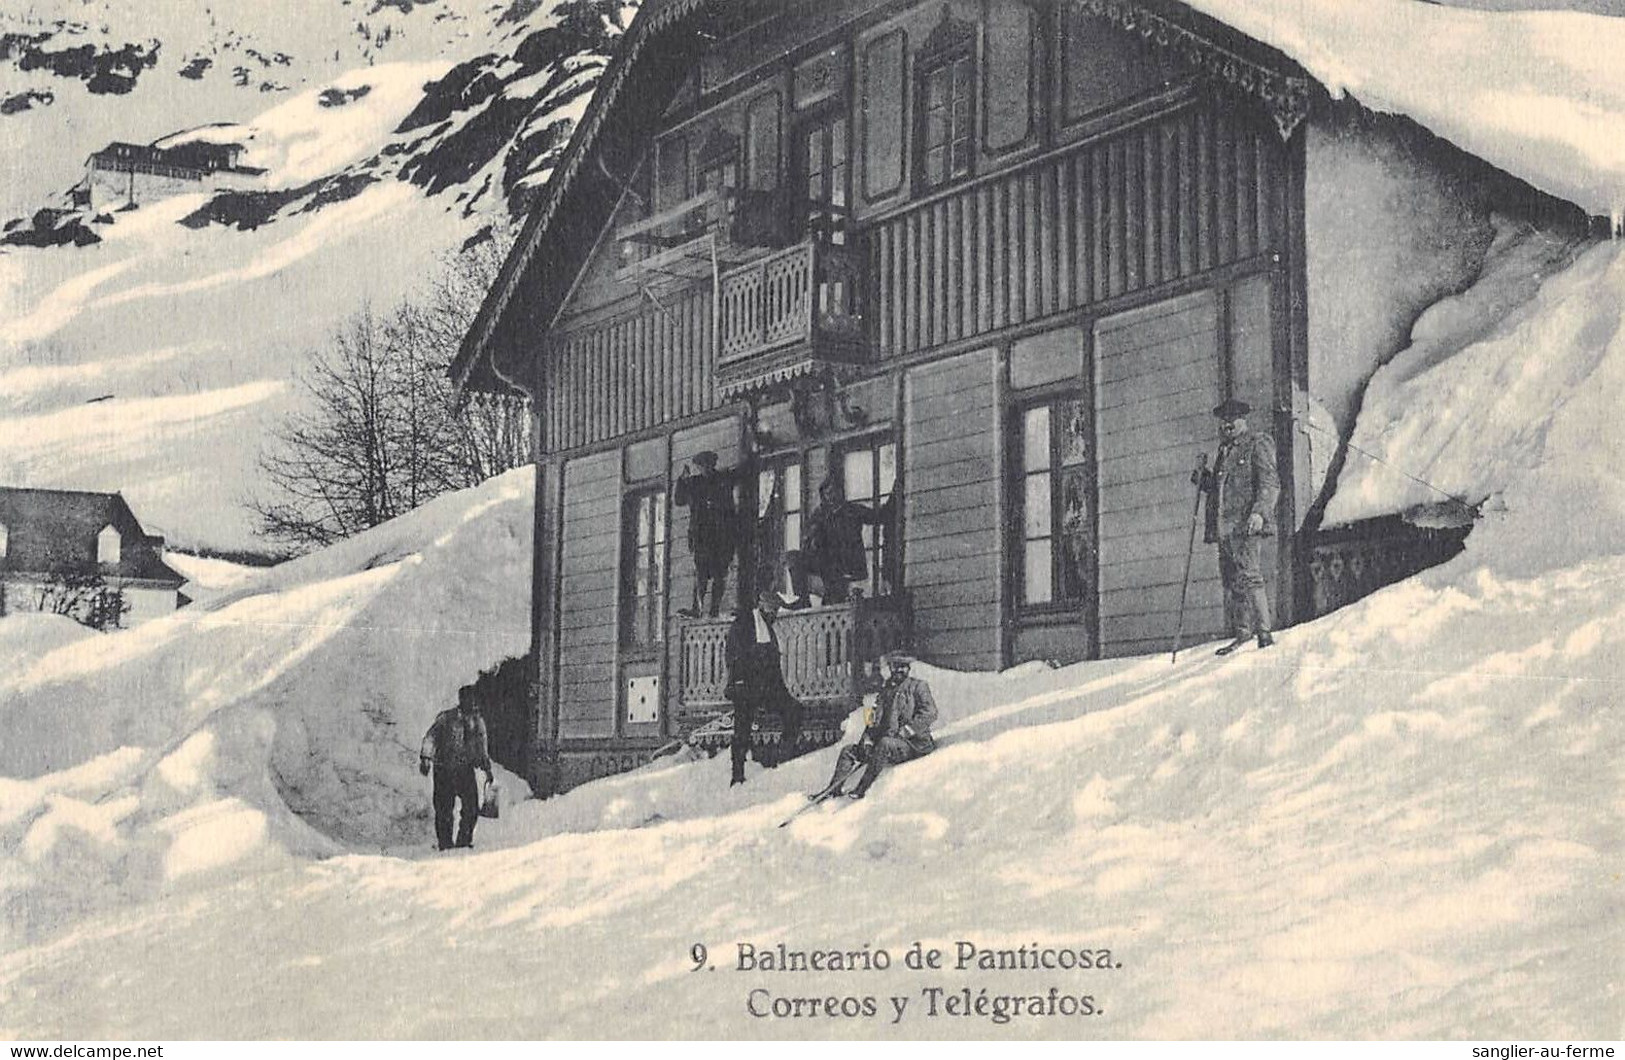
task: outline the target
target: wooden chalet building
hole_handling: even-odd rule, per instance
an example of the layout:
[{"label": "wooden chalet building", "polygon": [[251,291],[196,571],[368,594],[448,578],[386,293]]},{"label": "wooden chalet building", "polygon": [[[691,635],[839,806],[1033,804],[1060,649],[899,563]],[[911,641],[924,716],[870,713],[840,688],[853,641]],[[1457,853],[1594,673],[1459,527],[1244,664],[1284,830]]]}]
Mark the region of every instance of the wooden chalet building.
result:
[{"label": "wooden chalet building", "polygon": [[[534,575],[535,779],[547,791],[627,768],[723,712],[721,649],[727,621],[679,617],[693,594],[685,509],[671,504],[676,475],[702,449],[747,468],[740,507],[761,514],[759,540],[794,544],[824,476],[841,477],[849,498],[875,502],[896,490],[897,523],[885,553],[871,536],[871,576],[862,600],[785,615],[780,624],[791,689],[839,715],[892,642],[949,668],[993,669],[1032,659],[1070,661],[1166,650],[1174,632],[1194,494],[1188,478],[1198,453],[1215,451],[1212,407],[1228,396],[1248,401],[1277,444],[1282,486],[1273,591],[1285,625],[1428,563],[1436,544],[1417,536],[1319,535],[1318,519],[1366,378],[1405,343],[1417,312],[1478,275],[1499,217],[1584,235],[1590,219],[1406,121],[1335,101],[1289,58],[1180,3],[1161,0],[819,0],[647,0],[452,368],[464,389],[532,394],[539,446]],[[1223,633],[1216,559],[1198,544],[1186,640]],[[747,555],[734,571],[772,570],[775,556]]]},{"label": "wooden chalet building", "polygon": [[[164,538],[147,534],[122,495],[76,491],[0,487],[0,617],[71,603],[73,616],[83,621],[107,618],[110,627],[130,627],[174,612],[187,601],[181,588],[187,580],[164,561]],[[105,610],[101,617],[88,614],[99,602]]]}]

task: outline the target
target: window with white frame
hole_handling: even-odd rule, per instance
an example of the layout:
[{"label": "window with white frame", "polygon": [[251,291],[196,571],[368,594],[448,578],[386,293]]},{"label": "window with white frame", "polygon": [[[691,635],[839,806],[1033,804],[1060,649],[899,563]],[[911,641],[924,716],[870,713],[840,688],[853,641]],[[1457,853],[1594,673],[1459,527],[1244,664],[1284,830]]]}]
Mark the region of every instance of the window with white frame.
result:
[{"label": "window with white frame", "polygon": [[121,562],[122,544],[121,536],[114,526],[109,525],[100,532],[97,539],[97,563],[113,565]]}]

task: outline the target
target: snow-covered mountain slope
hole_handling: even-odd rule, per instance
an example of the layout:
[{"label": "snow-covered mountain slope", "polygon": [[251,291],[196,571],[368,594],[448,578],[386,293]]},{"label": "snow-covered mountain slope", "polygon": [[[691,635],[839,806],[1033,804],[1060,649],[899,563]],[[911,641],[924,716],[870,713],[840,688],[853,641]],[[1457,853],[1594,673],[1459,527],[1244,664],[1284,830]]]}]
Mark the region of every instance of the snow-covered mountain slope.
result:
[{"label": "snow-covered mountain slope", "polygon": [[[0,242],[0,312],[9,323],[0,339],[0,481],[22,485],[123,491],[147,526],[179,544],[236,550],[260,547],[242,502],[255,494],[260,441],[298,399],[293,380],[310,350],[364,305],[387,308],[421,288],[465,241],[518,208],[548,177],[628,12],[603,0],[563,0],[550,4],[379,4],[375,14],[389,23],[420,18],[369,51],[311,52],[323,35],[254,3],[243,24],[302,36],[305,60],[288,91],[244,93],[232,84],[179,76],[173,48],[126,93],[97,95],[76,81],[60,87],[52,104],[0,117],[0,165],[14,168],[0,185],[28,196],[9,205],[11,222]],[[84,157],[115,139],[172,146],[197,140],[243,146],[241,164],[267,170],[258,186],[139,198],[135,210],[68,210],[62,195],[83,176]],[[0,60],[4,80],[56,76],[28,66],[27,52]],[[125,25],[115,3],[90,37],[114,39]],[[154,28],[194,41],[203,30],[182,22]],[[71,233],[90,245],[46,246],[58,233]]]},{"label": "snow-covered mountain slope", "polygon": [[[1497,505],[1453,562],[1281,636],[1275,649],[1218,660],[1209,651],[991,676],[922,669],[943,706],[938,753],[890,772],[864,803],[820,810],[776,828],[829,773],[835,752],[826,750],[729,788],[725,760],[670,761],[548,801],[511,807],[479,830],[477,856],[432,860],[413,746],[426,721],[478,670],[524,647],[530,497],[522,471],[245,582],[205,608],[96,638],[48,622],[0,623],[0,770],[0,897],[8,955],[0,956],[0,1034],[24,1037],[712,1036],[1616,1038],[1625,1027],[1618,977],[1625,932],[1618,881],[1625,868],[1625,736],[1612,713],[1625,685],[1625,489],[1617,419],[1625,393],[1625,247],[1603,245],[1540,287],[1531,360],[1567,381],[1560,394],[1535,386],[1495,418],[1520,439]],[[1013,1020],[928,1014],[933,989],[1090,996],[1101,1015]],[[738,970],[735,944],[889,951],[891,971],[784,976]],[[980,972],[951,966],[959,940],[985,947],[1110,949],[1109,970]],[[905,1022],[757,1018],[747,1006],[775,996],[906,996]],[[1429,370],[1457,372],[1463,403],[1494,401],[1505,383],[1474,365],[1498,348],[1494,330]],[[913,972],[901,960],[916,939],[950,954],[942,972]],[[719,972],[695,975],[688,954],[697,941],[710,947]],[[1558,328],[1576,298],[1590,307],[1590,327]]]}]

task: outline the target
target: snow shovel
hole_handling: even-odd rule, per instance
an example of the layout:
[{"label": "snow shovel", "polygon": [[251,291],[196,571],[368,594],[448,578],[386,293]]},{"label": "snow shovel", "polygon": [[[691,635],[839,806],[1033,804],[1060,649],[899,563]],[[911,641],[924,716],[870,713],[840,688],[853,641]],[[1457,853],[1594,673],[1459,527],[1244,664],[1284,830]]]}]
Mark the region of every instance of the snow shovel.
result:
[{"label": "snow shovel", "polygon": [[1183,579],[1176,632],[1171,655],[1171,663],[1177,664],[1177,657],[1181,646],[1190,578],[1191,574],[1196,536],[1203,494],[1202,479],[1207,471],[1207,455],[1201,452],[1192,480],[1196,486],[1196,495],[1190,529],[1189,541]]}]

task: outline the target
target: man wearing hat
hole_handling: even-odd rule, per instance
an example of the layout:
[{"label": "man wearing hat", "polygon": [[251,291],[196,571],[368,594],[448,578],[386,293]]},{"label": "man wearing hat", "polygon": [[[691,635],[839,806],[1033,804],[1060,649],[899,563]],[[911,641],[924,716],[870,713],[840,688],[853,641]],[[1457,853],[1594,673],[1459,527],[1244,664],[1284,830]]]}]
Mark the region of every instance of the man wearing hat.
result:
[{"label": "man wearing hat", "polygon": [[[424,776],[433,773],[432,803],[438,850],[472,847],[473,833],[479,817],[480,789],[476,776],[476,769],[484,773],[488,786],[493,780],[487,730],[471,685],[460,688],[457,707],[439,713],[424,736],[420,751],[420,771]],[[461,803],[455,840],[452,831],[454,803]]]},{"label": "man wearing hat", "polygon": [[1269,435],[1250,431],[1246,418],[1252,410],[1247,403],[1232,398],[1212,410],[1218,420],[1221,444],[1212,470],[1201,473],[1198,483],[1207,497],[1205,542],[1217,544],[1221,578],[1224,590],[1226,621],[1234,640],[1218,650],[1219,655],[1230,655],[1255,637],[1260,649],[1273,645],[1271,606],[1262,567],[1263,540],[1275,533],[1275,511],[1279,493],[1276,447]]},{"label": "man wearing hat", "polygon": [[734,498],[735,471],[717,471],[718,454],[710,449],[696,453],[694,460],[701,470],[695,475],[685,463],[676,484],[673,500],[676,505],[691,508],[688,541],[696,572],[693,606],[685,613],[698,617],[709,591],[709,616],[717,617],[725,590],[727,574],[738,546],[738,523]]},{"label": "man wearing hat", "polygon": [[939,715],[930,686],[924,680],[910,676],[913,658],[901,652],[891,652],[882,661],[890,672],[878,696],[873,716],[858,743],[846,746],[840,752],[834,774],[826,788],[810,797],[815,801],[835,795],[861,763],[868,767],[854,789],[848,793],[851,798],[862,798],[887,767],[926,755],[936,748],[930,729]]},{"label": "man wearing hat", "polygon": [[775,590],[767,587],[759,591],[755,606],[736,615],[725,643],[725,659],[729,675],[724,695],[734,706],[731,786],[745,783],[745,760],[751,748],[756,718],[764,711],[777,713],[781,721],[780,751],[765,762],[771,766],[795,754],[801,739],[804,707],[788,689],[782,671],[781,655],[775,625],[782,601]]}]

